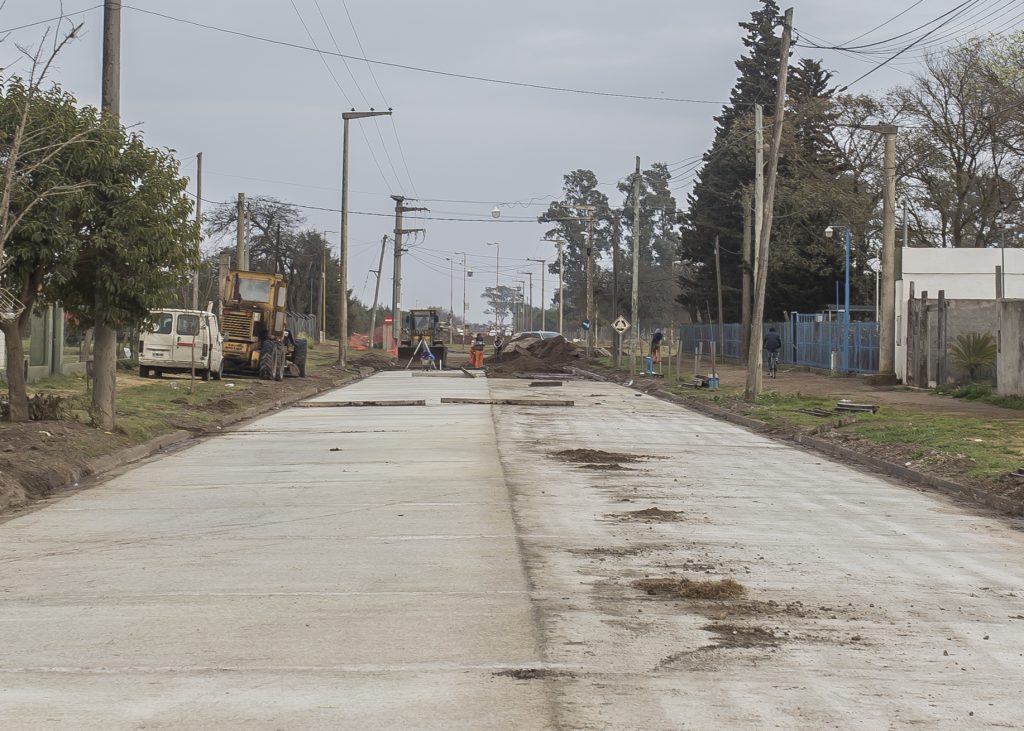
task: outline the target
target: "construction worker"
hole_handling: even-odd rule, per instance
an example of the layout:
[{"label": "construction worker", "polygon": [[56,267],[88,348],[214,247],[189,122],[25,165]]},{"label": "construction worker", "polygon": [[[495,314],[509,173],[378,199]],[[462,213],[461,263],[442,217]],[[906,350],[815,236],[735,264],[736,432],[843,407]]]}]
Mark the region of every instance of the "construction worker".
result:
[{"label": "construction worker", "polygon": [[660,328],[657,327],[653,335],[650,347],[650,355],[654,361],[658,361],[660,358],[660,352],[662,343],[664,336]]},{"label": "construction worker", "polygon": [[494,360],[496,361],[500,360],[503,348],[504,348],[504,340],[499,332],[495,337],[493,342],[494,352]]},{"label": "construction worker", "polygon": [[484,338],[482,333],[477,333],[474,338],[470,352],[470,367],[479,369],[483,367],[485,343]]}]

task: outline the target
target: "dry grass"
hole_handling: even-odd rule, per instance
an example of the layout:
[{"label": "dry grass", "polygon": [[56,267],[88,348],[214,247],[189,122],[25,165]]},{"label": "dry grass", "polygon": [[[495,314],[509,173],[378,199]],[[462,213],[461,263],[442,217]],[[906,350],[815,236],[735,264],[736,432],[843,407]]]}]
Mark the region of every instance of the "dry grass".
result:
[{"label": "dry grass", "polygon": [[743,585],[731,578],[719,580],[704,580],[696,581],[684,578],[649,578],[637,581],[634,585],[650,595],[678,598],[712,600],[725,600],[736,599],[743,596],[747,590]]}]

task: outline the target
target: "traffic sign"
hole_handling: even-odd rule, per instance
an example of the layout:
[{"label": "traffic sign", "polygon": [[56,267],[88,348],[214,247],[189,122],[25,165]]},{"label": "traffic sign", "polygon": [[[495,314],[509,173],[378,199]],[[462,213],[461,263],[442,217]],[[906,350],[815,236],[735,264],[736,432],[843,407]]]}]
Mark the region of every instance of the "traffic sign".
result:
[{"label": "traffic sign", "polygon": [[612,328],[619,334],[623,334],[626,330],[630,328],[630,324],[624,317],[620,315],[612,324]]},{"label": "traffic sign", "polygon": [[591,325],[589,319],[585,319],[581,321],[581,326],[584,331],[589,331]]}]

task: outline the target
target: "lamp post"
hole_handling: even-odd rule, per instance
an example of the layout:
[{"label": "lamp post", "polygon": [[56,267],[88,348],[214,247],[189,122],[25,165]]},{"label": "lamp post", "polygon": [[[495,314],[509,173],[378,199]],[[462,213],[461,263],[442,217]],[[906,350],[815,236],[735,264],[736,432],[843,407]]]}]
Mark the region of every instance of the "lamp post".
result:
[{"label": "lamp post", "polygon": [[342,113],[343,125],[342,193],[341,216],[340,286],[338,363],[342,367],[347,366],[348,312],[347,290],[348,280],[348,220],[349,134],[349,120],[380,116],[391,116],[392,110],[384,111],[376,111],[372,110],[363,112],[351,111]]},{"label": "lamp post", "polygon": [[528,308],[527,328],[525,329],[533,330],[534,321],[533,319],[534,315],[532,273],[533,272],[521,272],[519,273],[528,276],[529,280],[529,292]]},{"label": "lamp post", "polygon": [[831,239],[835,228],[842,228],[844,235],[845,285],[845,298],[843,318],[843,370],[847,373],[850,369],[849,357],[850,323],[850,263],[852,243],[852,233],[849,226],[830,226],[825,229],[826,238]]},{"label": "lamp post", "polygon": [[[499,286],[500,264],[500,242],[488,242],[486,246],[496,246],[496,252],[495,293],[494,299],[495,317],[495,327],[497,331],[500,327],[500,308],[501,302]],[[500,210],[496,207],[491,213],[496,219],[500,214]]]},{"label": "lamp post", "polygon": [[524,291],[526,284],[526,280],[513,280],[519,285],[517,288],[517,296],[519,307],[518,327],[513,327],[513,335],[516,332],[522,332],[524,328],[523,327],[525,303]]},{"label": "lamp post", "polygon": [[541,330],[546,330],[546,311],[545,286],[546,260],[537,258],[529,258],[526,260],[540,263],[541,267],[541,303]]}]

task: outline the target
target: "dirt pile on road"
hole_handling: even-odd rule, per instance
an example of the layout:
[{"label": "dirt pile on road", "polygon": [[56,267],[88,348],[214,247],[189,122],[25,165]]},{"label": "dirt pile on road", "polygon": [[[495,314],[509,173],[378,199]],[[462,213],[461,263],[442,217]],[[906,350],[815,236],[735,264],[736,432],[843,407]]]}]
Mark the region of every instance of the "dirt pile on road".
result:
[{"label": "dirt pile on road", "polygon": [[577,463],[631,463],[636,462],[644,458],[643,456],[624,453],[616,453],[593,449],[579,448],[580,449],[562,450],[552,455],[565,461]]},{"label": "dirt pile on road", "polygon": [[561,336],[546,339],[524,338],[510,342],[499,360],[489,362],[487,368],[488,375],[499,377],[506,376],[514,376],[521,373],[563,373],[565,366],[582,360],[585,356],[584,351]]},{"label": "dirt pile on road", "polygon": [[712,580],[696,581],[684,578],[649,578],[635,582],[635,586],[654,596],[666,596],[689,599],[726,600],[739,598],[745,594],[745,587],[733,579]]}]

